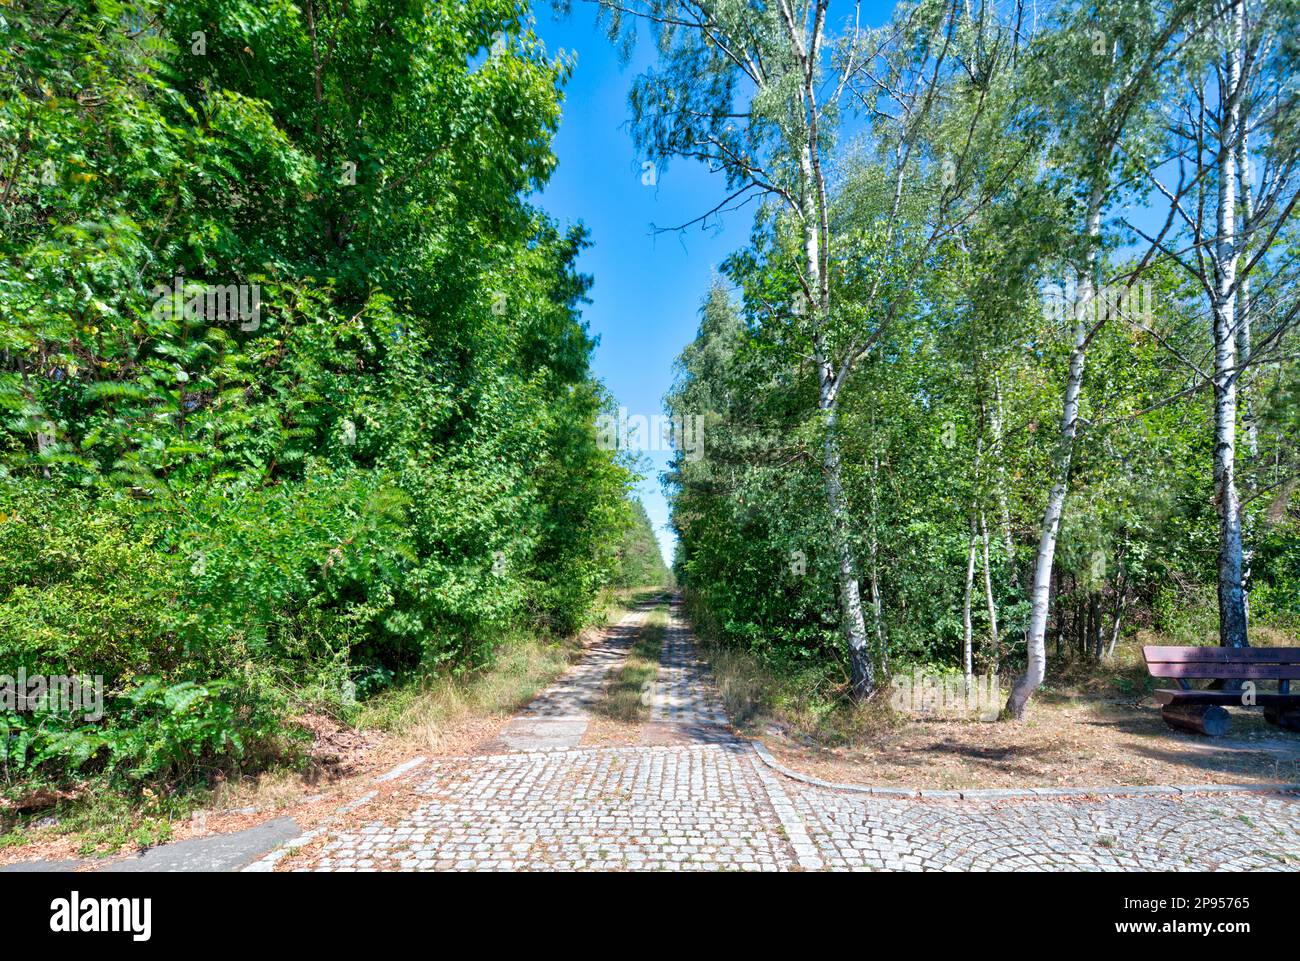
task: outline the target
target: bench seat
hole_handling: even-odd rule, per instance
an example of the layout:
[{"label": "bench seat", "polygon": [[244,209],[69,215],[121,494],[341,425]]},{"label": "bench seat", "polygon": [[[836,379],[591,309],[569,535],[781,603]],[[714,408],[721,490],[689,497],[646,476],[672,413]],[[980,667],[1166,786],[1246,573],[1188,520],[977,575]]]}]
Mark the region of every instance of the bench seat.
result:
[{"label": "bench seat", "polygon": [[[1242,705],[1242,691],[1204,690],[1188,690],[1176,689],[1158,689],[1153,692],[1157,701],[1161,705],[1177,703],[1231,705]],[[1284,694],[1273,692],[1255,692],[1254,697],[1255,706],[1275,705],[1300,708],[1300,694]]]},{"label": "bench seat", "polygon": [[[1165,721],[1171,727],[1201,734],[1216,735],[1226,733],[1231,719],[1224,706],[1251,706],[1263,708],[1266,719],[1271,723],[1290,730],[1300,730],[1300,694],[1291,693],[1291,681],[1300,679],[1300,648],[1242,648],[1145,646],[1143,653],[1151,677],[1176,681],[1180,687],[1156,689],[1155,695]],[[1192,688],[1190,680],[1221,682],[1277,682],[1277,692],[1251,690],[1249,696],[1235,684],[1238,689]]]}]

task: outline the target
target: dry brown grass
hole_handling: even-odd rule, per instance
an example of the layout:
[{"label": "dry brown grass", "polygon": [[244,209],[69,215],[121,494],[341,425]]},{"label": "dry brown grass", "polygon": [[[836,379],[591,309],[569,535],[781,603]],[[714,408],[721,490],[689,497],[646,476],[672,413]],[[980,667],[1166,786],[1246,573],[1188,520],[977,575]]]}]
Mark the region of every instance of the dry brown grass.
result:
[{"label": "dry brown grass", "polygon": [[490,737],[509,716],[525,704],[564,670],[583,645],[577,638],[554,643],[531,638],[522,638],[509,644],[489,668],[464,677],[435,677],[367,705],[359,721],[360,727],[381,729],[404,743],[413,752],[441,754],[467,754],[475,745]]},{"label": "dry brown grass", "polygon": [[622,665],[606,685],[601,702],[596,707],[597,713],[623,723],[640,723],[649,712],[645,694],[657,677],[667,619],[667,608],[661,605],[649,613]]},{"label": "dry brown grass", "polygon": [[515,637],[504,643],[490,667],[468,675],[434,677],[414,686],[374,700],[362,714],[358,727],[380,729],[394,736],[412,752],[440,755],[467,754],[496,735],[501,726],[576,661],[596,637],[630,608],[663,592],[655,588],[635,588],[611,592],[604,605],[603,623],[572,637],[552,641],[530,636]]},{"label": "dry brown grass", "polygon": [[[1268,725],[1258,710],[1232,709],[1234,726],[1226,738],[1210,738],[1174,731],[1165,725],[1150,692],[1156,687],[1142,662],[1140,646],[1162,640],[1145,632],[1118,648],[1113,659],[1102,666],[1084,661],[1057,663],[1023,722],[931,718],[892,711],[885,695],[866,705],[810,703],[744,653],[709,647],[707,652],[730,716],[748,735],[761,737],[774,754],[790,767],[831,781],[940,789],[1214,783],[1300,782],[1300,735]],[[1258,644],[1272,646],[1295,644],[1286,634],[1273,639],[1260,632]]]},{"label": "dry brown grass", "polygon": [[845,745],[829,746],[800,740],[774,729],[764,739],[778,757],[795,769],[830,780],[878,785],[946,789],[994,787],[1117,786],[1122,785],[1270,782],[1300,782],[1300,737],[1268,726],[1257,711],[1236,710],[1230,737],[1209,739],[1168,729],[1153,704],[1108,703],[1088,698],[1073,699],[1049,694],[1037,699],[1026,721],[982,723],[977,721],[905,718]]}]

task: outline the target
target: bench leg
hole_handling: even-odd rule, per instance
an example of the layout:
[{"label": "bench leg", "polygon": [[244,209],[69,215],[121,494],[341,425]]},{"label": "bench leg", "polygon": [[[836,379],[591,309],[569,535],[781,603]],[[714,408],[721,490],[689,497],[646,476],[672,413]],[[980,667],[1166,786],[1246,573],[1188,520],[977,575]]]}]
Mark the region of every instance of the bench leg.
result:
[{"label": "bench leg", "polygon": [[1300,731],[1300,708],[1291,707],[1285,708],[1274,705],[1267,705],[1264,709],[1265,719],[1271,724],[1293,731]]},{"label": "bench leg", "polygon": [[1212,736],[1221,736],[1227,732],[1230,724],[1230,716],[1224,708],[1217,705],[1173,704],[1162,707],[1161,712],[1163,718],[1168,725],[1177,729]]}]

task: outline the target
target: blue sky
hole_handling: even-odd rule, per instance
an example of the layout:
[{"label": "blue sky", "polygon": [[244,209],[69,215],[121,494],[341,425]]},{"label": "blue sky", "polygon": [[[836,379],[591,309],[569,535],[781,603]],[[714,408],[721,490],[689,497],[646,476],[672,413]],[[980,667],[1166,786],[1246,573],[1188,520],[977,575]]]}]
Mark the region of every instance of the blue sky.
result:
[{"label": "blue sky", "polygon": [[[697,332],[699,306],[715,268],[748,237],[749,213],[726,215],[719,230],[653,235],[651,224],[668,225],[690,220],[716,205],[724,197],[722,181],[697,164],[677,163],[658,173],[655,186],[642,185],[642,157],[636,153],[628,127],[628,92],[635,75],[649,63],[655,51],[649,44],[640,44],[626,68],[595,20],[595,10],[579,2],[570,17],[557,19],[546,4],[537,5],[537,30],[550,52],[577,51],[577,67],[565,91],[563,118],[554,145],[559,165],[539,201],[561,224],[582,221],[590,230],[593,246],[584,253],[579,268],[595,279],[584,317],[599,340],[594,359],[595,371],[630,415],[661,414],[663,397],[672,384],[674,359]],[[669,459],[667,452],[646,453],[647,477],[637,486],[669,561],[672,551],[667,508],[659,478]]]},{"label": "blue sky", "polygon": [[[536,30],[553,55],[561,49],[577,53],[577,69],[566,87],[562,121],[554,145],[559,164],[539,203],[563,224],[584,222],[594,244],[581,256],[580,269],[595,279],[584,318],[598,340],[593,369],[630,415],[651,416],[662,412],[662,399],[672,385],[674,359],[697,332],[699,306],[715,272],[727,255],[747,242],[753,206],[711,219],[708,229],[693,227],[685,232],[653,234],[651,225],[666,226],[686,222],[717,206],[726,196],[723,180],[697,163],[679,162],[657,172],[654,186],[643,185],[642,156],[637,155],[628,127],[628,93],[635,76],[652,63],[656,52],[646,37],[625,67],[602,29],[597,27],[594,4],[575,1],[572,15],[559,19],[545,0],[535,4]],[[660,478],[670,455],[653,451],[644,456],[645,476],[638,487],[667,559],[672,560],[672,539]],[[1122,210],[1147,230],[1158,231],[1166,210],[1139,205]],[[884,23],[894,9],[891,0],[867,0],[862,9],[862,26]],[[833,3],[832,17],[841,10]]]},{"label": "blue sky", "polygon": [[[598,341],[593,367],[629,415],[651,416],[662,412],[663,398],[673,382],[673,361],[698,330],[698,310],[713,275],[727,255],[747,242],[753,205],[711,220],[707,230],[696,226],[683,233],[653,234],[651,225],[668,226],[689,221],[718,205],[726,197],[724,181],[697,163],[678,162],[658,172],[655,186],[642,184],[644,158],[636,153],[628,127],[628,93],[635,76],[653,62],[656,50],[650,42],[639,43],[626,67],[596,20],[595,7],[590,3],[574,2],[572,15],[557,19],[549,4],[541,0],[535,6],[537,32],[553,55],[561,49],[578,53],[575,72],[566,88],[562,122],[553,146],[559,164],[539,203],[563,224],[581,221],[589,228],[593,245],[581,258],[580,269],[595,279],[584,317]],[[671,561],[673,537],[667,527],[668,513],[659,478],[670,455],[651,451],[646,456],[646,478],[637,486],[667,559]],[[893,2],[874,0],[863,5],[863,25],[883,23],[892,12]]]}]

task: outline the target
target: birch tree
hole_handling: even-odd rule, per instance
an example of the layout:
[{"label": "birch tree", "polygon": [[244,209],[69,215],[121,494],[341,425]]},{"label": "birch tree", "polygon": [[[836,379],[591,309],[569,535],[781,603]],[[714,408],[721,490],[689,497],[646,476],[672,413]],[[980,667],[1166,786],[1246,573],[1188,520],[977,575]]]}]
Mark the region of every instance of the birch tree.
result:
[{"label": "birch tree", "polygon": [[1043,92],[1043,109],[1037,120],[1054,128],[1054,164],[1072,185],[1079,214],[1078,241],[1072,263],[1078,275],[1069,333],[1070,351],[1064,386],[1059,432],[1050,475],[1050,487],[1041,520],[1032,578],[1026,669],[1014,685],[1005,709],[1012,718],[1021,718],[1034,691],[1042,684],[1046,670],[1045,640],[1056,546],[1069,487],[1070,470],[1078,431],[1088,347],[1108,315],[1095,307],[1102,269],[1103,213],[1125,181],[1126,168],[1141,160],[1141,140],[1136,134],[1149,120],[1171,62],[1183,39],[1183,28],[1191,12],[1190,3],[1135,0],[1107,5],[1104,23],[1090,4],[1061,9],[1058,28],[1047,34],[1034,52],[1042,73],[1032,81]]},{"label": "birch tree", "polygon": [[[829,22],[829,0],[727,0],[597,0],[608,18],[611,37],[629,39],[640,22],[649,26],[659,52],[659,66],[638,77],[631,95],[633,138],[659,168],[675,157],[701,161],[724,178],[729,192],[722,204],[670,230],[712,223],[719,215],[760,199],[773,227],[798,237],[799,252],[789,326],[808,341],[808,356],[818,375],[817,411],[821,421],[821,464],[831,552],[836,566],[839,612],[853,695],[863,700],[876,691],[881,650],[873,650],[865,620],[841,462],[839,402],[848,378],[879,341],[905,299],[889,298],[888,287],[913,271],[987,198],[970,195],[972,158],[991,138],[992,93],[1016,50],[1015,32],[999,23],[989,3],[972,7],[957,0],[904,6],[891,25],[865,30],[856,4],[835,33]],[[852,118],[878,168],[885,197],[867,225],[858,224],[860,245],[841,244],[832,223],[837,138]],[[852,312],[839,308],[835,270],[855,269],[858,287]],[[956,145],[937,152],[931,137],[947,121]],[[928,209],[913,218],[916,196],[934,185]],[[949,103],[944,94],[953,88],[961,93]]]},{"label": "birch tree", "polygon": [[[1165,259],[1180,266],[1203,294],[1209,320],[1210,344],[1207,358],[1183,357],[1203,386],[1213,386],[1213,487],[1218,524],[1217,589],[1220,645],[1231,647],[1249,646],[1243,513],[1237,447],[1242,406],[1241,387],[1246,372],[1280,356],[1281,347],[1300,310],[1293,296],[1294,263],[1277,258],[1277,249],[1294,223],[1300,174],[1296,132],[1300,116],[1300,87],[1295,78],[1295,53],[1284,40],[1298,27],[1295,4],[1266,1],[1231,0],[1200,13],[1196,22],[1196,42],[1182,62],[1182,78],[1190,94],[1166,111],[1171,157],[1160,169],[1147,171],[1147,177],[1169,208],[1169,226],[1151,241]],[[1248,452],[1257,449],[1259,438],[1248,410],[1244,427]],[[1252,173],[1252,143],[1260,158],[1257,184]],[[1257,311],[1266,320],[1258,330],[1252,320]]]}]

